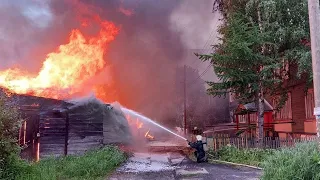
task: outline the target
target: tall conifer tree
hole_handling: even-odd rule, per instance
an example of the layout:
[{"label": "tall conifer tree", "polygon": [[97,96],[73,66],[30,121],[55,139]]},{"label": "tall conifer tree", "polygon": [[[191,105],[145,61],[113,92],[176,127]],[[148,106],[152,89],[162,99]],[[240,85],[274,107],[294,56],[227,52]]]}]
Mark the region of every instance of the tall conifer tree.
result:
[{"label": "tall conifer tree", "polygon": [[289,72],[287,67],[293,64],[298,65],[299,70],[295,72],[297,76],[310,71],[311,67],[311,63],[310,48],[306,45],[309,39],[307,3],[300,0],[281,1],[275,0],[219,0],[217,8],[222,14],[224,18],[222,26],[218,29],[221,36],[220,43],[213,46],[215,53],[201,55],[197,54],[200,59],[204,61],[210,61],[214,68],[214,70],[220,80],[219,82],[207,82],[210,86],[208,92],[215,96],[225,95],[227,93],[232,93],[241,102],[255,102],[258,112],[257,137],[260,143],[264,135],[263,128],[264,103],[266,95],[271,96],[276,94],[281,96],[276,107],[280,108],[287,99],[287,90],[284,85],[288,78],[295,78],[288,76]]}]

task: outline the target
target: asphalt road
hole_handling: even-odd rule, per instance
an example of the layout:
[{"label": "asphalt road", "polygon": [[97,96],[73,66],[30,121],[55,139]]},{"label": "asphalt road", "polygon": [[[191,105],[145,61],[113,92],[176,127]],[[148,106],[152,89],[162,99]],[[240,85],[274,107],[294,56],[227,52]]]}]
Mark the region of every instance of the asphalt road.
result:
[{"label": "asphalt road", "polygon": [[182,179],[196,180],[258,180],[261,174],[261,171],[249,168],[237,167],[226,165],[219,164],[201,163],[199,164],[188,159],[181,155],[173,154],[158,154],[142,153],[138,153],[128,160],[128,162],[119,168],[112,176],[106,179],[115,180],[184,180]]},{"label": "asphalt road", "polygon": [[220,164],[200,163],[200,164],[190,161],[192,160],[185,159],[180,165],[186,169],[190,168],[191,169],[204,169],[209,173],[207,174],[199,174],[187,176],[176,175],[174,179],[183,179],[212,180],[258,180],[261,175],[261,171],[259,170],[254,169],[250,168],[238,167],[227,165]]}]

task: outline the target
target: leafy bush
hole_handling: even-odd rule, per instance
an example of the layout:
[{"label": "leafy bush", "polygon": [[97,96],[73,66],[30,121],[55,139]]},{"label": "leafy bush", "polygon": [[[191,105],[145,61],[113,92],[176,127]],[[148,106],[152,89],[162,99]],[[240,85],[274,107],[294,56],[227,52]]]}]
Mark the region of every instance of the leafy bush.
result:
[{"label": "leafy bush", "polygon": [[28,173],[30,170],[31,169],[27,162],[21,159],[20,158],[17,154],[12,154],[7,157],[7,160],[5,168],[0,171],[0,179],[3,180],[16,180],[17,176],[18,176],[21,174]]},{"label": "leafy bush", "polygon": [[0,179],[14,179],[15,175],[22,171],[25,166],[26,168],[26,163],[20,160],[18,155],[19,151],[18,141],[17,140],[19,128],[21,124],[21,119],[18,110],[13,104],[9,102],[5,94],[0,91]]},{"label": "leafy bush", "polygon": [[18,175],[20,176],[15,179],[20,180],[40,180],[44,179],[48,180],[65,179],[84,180],[88,180],[105,179],[105,176],[112,172],[114,169],[126,160],[127,156],[117,148],[112,146],[109,146],[102,149],[87,152],[84,156],[70,156],[58,158],[50,158],[30,165],[28,172]]},{"label": "leafy bush", "polygon": [[273,154],[275,150],[265,149],[239,149],[233,146],[226,146],[215,152],[209,152],[209,153],[214,155],[214,158],[224,161],[225,161],[244,164],[256,166],[261,166],[261,163],[269,156]]},{"label": "leafy bush", "polygon": [[318,148],[319,148],[318,144],[314,142],[304,143],[298,144],[293,148],[287,148],[277,151],[273,155],[268,157],[263,164],[264,171],[262,178],[264,180],[306,180],[320,180],[320,154]]}]

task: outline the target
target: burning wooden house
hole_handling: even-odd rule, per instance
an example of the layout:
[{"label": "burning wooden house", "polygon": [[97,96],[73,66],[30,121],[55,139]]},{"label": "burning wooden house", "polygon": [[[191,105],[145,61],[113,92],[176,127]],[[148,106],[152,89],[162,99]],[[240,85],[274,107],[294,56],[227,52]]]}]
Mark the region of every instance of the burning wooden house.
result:
[{"label": "burning wooden house", "polygon": [[121,110],[109,104],[103,104],[93,97],[71,102],[24,95],[13,95],[11,98],[20,108],[22,116],[25,120],[19,134],[19,142],[25,148],[24,155],[38,159],[43,157],[64,155],[71,154],[81,154],[90,149],[97,148],[106,144],[123,144],[131,142],[131,133],[126,119]]}]

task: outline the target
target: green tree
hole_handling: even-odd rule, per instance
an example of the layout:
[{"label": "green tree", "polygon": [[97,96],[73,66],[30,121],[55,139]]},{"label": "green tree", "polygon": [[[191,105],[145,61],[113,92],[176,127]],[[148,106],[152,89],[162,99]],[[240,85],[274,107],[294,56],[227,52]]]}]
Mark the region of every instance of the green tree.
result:
[{"label": "green tree", "polygon": [[[300,78],[302,74],[308,75],[309,82],[313,81],[312,80],[312,73],[311,53],[309,44],[310,40],[309,22],[308,15],[308,4],[306,0],[260,0],[261,14],[263,25],[264,30],[270,34],[269,41],[273,42],[276,46],[275,53],[279,53],[278,60],[281,61],[286,61],[290,65],[298,65],[298,70],[291,75],[290,79],[296,78]],[[250,1],[252,5],[252,0]]]},{"label": "green tree", "polygon": [[299,70],[296,75],[308,72],[311,64],[310,50],[302,42],[303,40],[308,41],[309,36],[308,31],[307,3],[299,0],[284,1],[270,0],[219,0],[217,8],[224,17],[222,26],[218,29],[222,37],[219,44],[213,46],[215,53],[201,55],[195,54],[202,60],[211,62],[217,75],[220,80],[219,82],[207,82],[212,87],[208,90],[211,95],[218,96],[224,95],[227,93],[233,93],[240,102],[256,102],[256,107],[258,107],[258,121],[257,136],[260,143],[263,136],[263,121],[264,107],[263,105],[266,94],[272,96],[276,94],[281,96],[278,108],[287,100],[287,90],[284,85],[286,80],[293,77],[288,77],[289,72],[286,66],[293,64],[299,64]]}]

